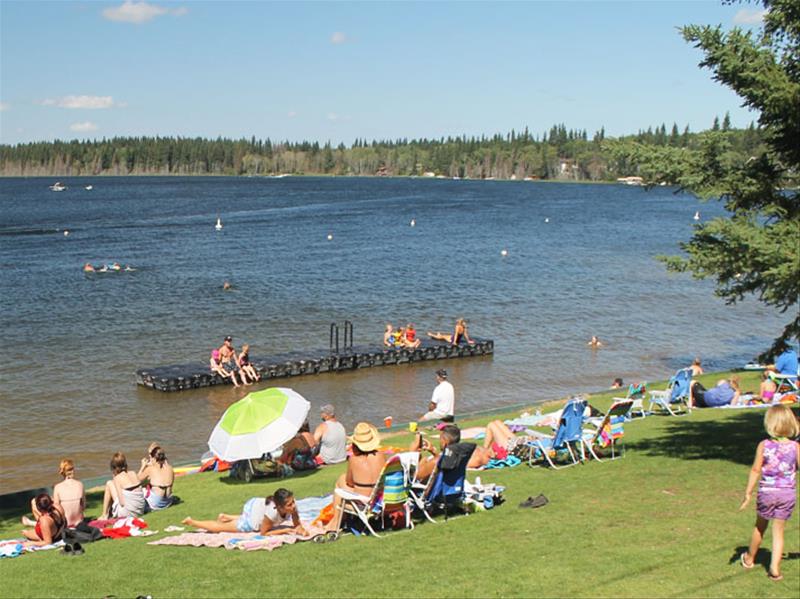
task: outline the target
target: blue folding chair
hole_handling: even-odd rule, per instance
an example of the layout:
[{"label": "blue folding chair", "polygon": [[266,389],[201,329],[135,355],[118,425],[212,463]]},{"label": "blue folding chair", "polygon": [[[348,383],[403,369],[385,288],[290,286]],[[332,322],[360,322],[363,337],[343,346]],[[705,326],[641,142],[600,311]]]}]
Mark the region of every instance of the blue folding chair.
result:
[{"label": "blue folding chair", "polygon": [[475,447],[473,443],[457,443],[465,450],[458,453],[458,460],[452,464],[444,452],[440,455],[435,468],[421,497],[417,498],[412,493],[412,498],[428,520],[433,521],[431,516],[433,512],[440,509],[444,511],[446,521],[450,510],[461,505],[465,497],[465,482],[467,466]]},{"label": "blue folding chair", "polygon": [[[580,453],[580,461],[586,458],[583,441],[583,429],[584,413],[588,402],[582,398],[574,398],[567,403],[562,411],[557,429],[552,437],[536,438],[527,443],[530,450],[528,454],[528,465],[532,467],[534,459],[543,458],[554,470],[579,463],[571,445],[576,445]],[[557,466],[550,453],[557,455],[567,453],[572,463],[563,466]]]},{"label": "blue folding chair", "polygon": [[[685,368],[677,371],[670,379],[666,390],[658,390],[650,391],[650,402],[648,410],[649,413],[654,413],[653,407],[661,409],[673,416],[685,415],[692,410],[689,406],[690,390],[693,372],[691,368]],[[685,405],[686,410],[678,409],[674,409],[681,404]]]}]

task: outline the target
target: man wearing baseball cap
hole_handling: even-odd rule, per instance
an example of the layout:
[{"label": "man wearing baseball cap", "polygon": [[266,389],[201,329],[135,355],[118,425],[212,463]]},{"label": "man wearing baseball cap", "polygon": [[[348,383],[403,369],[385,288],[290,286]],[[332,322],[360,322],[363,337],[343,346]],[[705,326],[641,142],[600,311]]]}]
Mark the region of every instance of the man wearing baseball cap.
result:
[{"label": "man wearing baseball cap", "polygon": [[429,411],[420,418],[424,421],[431,420],[439,420],[445,422],[454,422],[454,387],[447,379],[447,371],[443,369],[436,370],[437,385],[434,390],[428,408]]},{"label": "man wearing baseball cap", "polygon": [[330,404],[326,404],[320,407],[322,423],[318,425],[314,432],[314,438],[319,449],[318,459],[325,464],[334,464],[343,462],[347,459],[346,448],[346,432],[342,424],[336,419],[335,414],[334,406]]}]

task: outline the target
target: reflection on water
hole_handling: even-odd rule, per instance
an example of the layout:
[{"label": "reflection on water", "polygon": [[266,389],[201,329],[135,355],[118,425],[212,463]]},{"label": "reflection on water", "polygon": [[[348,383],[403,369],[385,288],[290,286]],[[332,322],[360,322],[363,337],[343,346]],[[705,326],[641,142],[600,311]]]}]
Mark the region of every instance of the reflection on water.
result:
[{"label": "reflection on water", "polygon": [[[711,283],[669,274],[652,257],[676,251],[677,242],[690,236],[698,200],[663,189],[534,183],[424,180],[169,178],[98,178],[90,195],[66,180],[69,190],[53,195],[44,179],[0,179],[0,318],[10,352],[0,366],[3,433],[0,437],[0,492],[53,482],[59,457],[76,458],[80,477],[106,472],[111,453],[121,449],[135,460],[154,438],[165,446],[172,461],[194,459],[204,451],[211,428],[227,406],[253,389],[214,388],[167,394],[135,387],[136,368],[207,360],[209,350],[230,333],[237,347],[249,341],[252,356],[327,346],[330,322],[352,320],[357,344],[381,341],[384,324],[414,322],[418,332],[449,329],[457,316],[467,317],[472,335],[495,339],[495,356],[444,362],[457,391],[457,411],[567,396],[573,392],[607,387],[617,375],[628,381],[663,378],[698,354],[711,369],[737,366],[759,352],[778,331],[782,319],[754,301],[729,308],[713,297]],[[358,419],[407,421],[425,412],[439,361],[280,380],[312,401],[312,425],[322,403],[333,402],[349,429]],[[115,262],[137,266],[136,272],[84,275],[82,264]],[[606,345],[593,352],[585,343],[595,333]],[[721,214],[719,205],[703,205],[703,219]],[[234,284],[232,292],[221,289],[226,279]],[[225,229],[213,230],[218,215]]]}]

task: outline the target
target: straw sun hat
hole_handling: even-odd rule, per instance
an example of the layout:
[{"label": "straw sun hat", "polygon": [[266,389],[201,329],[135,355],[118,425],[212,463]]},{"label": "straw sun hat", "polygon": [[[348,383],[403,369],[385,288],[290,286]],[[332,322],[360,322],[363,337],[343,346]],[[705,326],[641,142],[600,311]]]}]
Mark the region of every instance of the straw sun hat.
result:
[{"label": "straw sun hat", "polygon": [[376,451],[380,443],[380,439],[377,429],[371,424],[365,422],[361,422],[356,425],[350,441],[358,447],[361,451],[366,452]]}]

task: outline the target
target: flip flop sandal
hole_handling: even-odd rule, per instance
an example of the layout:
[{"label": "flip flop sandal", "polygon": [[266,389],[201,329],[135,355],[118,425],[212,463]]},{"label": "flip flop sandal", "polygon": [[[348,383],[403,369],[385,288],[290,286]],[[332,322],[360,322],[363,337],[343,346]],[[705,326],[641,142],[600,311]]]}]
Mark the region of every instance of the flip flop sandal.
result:
[{"label": "flip flop sandal", "polygon": [[768,571],[768,577],[771,581],[776,582],[783,580],[783,576],[780,574],[774,574],[770,571],[769,573]]},{"label": "flip flop sandal", "polygon": [[85,551],[82,547],[81,544],[76,542],[72,546],[73,549],[72,554],[74,556],[84,555]]},{"label": "flip flop sandal", "polygon": [[747,564],[746,559],[747,554],[746,552],[741,554],[740,559],[741,564],[744,569],[751,569],[754,567],[754,563]]},{"label": "flip flop sandal", "polygon": [[73,545],[69,544],[65,544],[61,550],[60,553],[63,555],[67,556],[71,556],[74,554],[74,550]]}]

